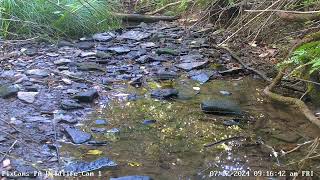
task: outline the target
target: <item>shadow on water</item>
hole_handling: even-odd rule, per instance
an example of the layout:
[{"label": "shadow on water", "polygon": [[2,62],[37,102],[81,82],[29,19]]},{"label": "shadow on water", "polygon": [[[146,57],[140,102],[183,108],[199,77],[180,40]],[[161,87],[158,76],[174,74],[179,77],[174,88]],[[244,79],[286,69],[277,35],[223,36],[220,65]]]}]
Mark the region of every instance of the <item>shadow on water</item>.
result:
[{"label": "shadow on water", "polygon": [[[208,179],[210,175],[215,175],[219,172],[223,175],[240,170],[246,172],[250,171],[252,177],[254,170],[266,171],[279,170],[292,170],[291,167],[280,166],[276,164],[284,165],[299,154],[295,153],[287,158],[275,158],[272,154],[272,150],[262,145],[261,142],[273,147],[286,147],[293,143],[303,142],[319,135],[319,130],[314,127],[302,116],[294,110],[279,104],[268,102],[260,95],[264,85],[259,81],[249,78],[235,81],[216,80],[203,85],[198,93],[197,88],[201,86],[192,81],[185,79],[164,84],[149,82],[148,87],[152,89],[158,86],[173,86],[179,90],[179,99],[164,101],[150,98],[149,89],[126,87],[123,94],[115,93],[110,95],[112,101],[107,107],[99,108],[84,121],[83,129],[93,134],[94,139],[100,141],[108,141],[108,146],[76,146],[69,144],[64,144],[61,155],[89,161],[97,158],[97,155],[87,155],[88,150],[101,150],[103,156],[109,157],[118,163],[119,167],[115,169],[102,171],[102,177],[113,177],[129,175],[148,175],[156,179]],[[236,102],[246,114],[238,125],[226,126],[224,122],[235,117],[229,116],[220,116],[202,113],[200,106],[201,101],[210,99],[226,99]],[[105,132],[93,133],[91,128],[104,128],[108,130],[115,128],[119,129],[121,133],[109,133]],[[210,147],[203,146],[233,137],[239,137],[234,140],[218,143]],[[109,122],[105,125],[95,125],[95,119],[105,119]],[[136,94],[137,100],[128,100],[128,94]],[[222,95],[220,91],[227,91],[233,94],[228,96]],[[287,137],[278,137],[283,133]]]}]

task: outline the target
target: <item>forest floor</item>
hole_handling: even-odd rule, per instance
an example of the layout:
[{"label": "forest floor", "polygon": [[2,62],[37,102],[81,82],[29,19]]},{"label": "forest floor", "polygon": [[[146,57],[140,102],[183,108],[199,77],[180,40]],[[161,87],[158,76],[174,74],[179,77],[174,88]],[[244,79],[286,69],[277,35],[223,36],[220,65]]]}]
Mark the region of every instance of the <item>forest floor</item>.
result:
[{"label": "forest floor", "polygon": [[[0,114],[0,169],[3,173],[0,177],[13,178],[15,175],[8,172],[19,172],[21,176],[33,175],[40,179],[45,178],[33,172],[56,170],[64,170],[68,172],[87,172],[104,168],[115,168],[116,164],[120,166],[115,172],[103,171],[103,177],[130,175],[139,169],[137,173],[160,179],[171,177],[175,179],[191,177],[202,179],[209,178],[209,171],[206,175],[179,169],[178,174],[174,174],[175,167],[184,167],[179,160],[179,153],[172,159],[166,149],[171,143],[158,147],[164,157],[169,158],[154,163],[157,168],[152,166],[153,160],[140,159],[144,164],[128,158],[138,152],[142,159],[141,153],[151,150],[136,151],[124,145],[133,154],[124,156],[128,161],[115,159],[122,154],[121,148],[112,154],[106,150],[120,141],[118,135],[131,128],[130,121],[118,122],[120,118],[129,119],[141,119],[144,125],[160,124],[158,128],[163,135],[172,129],[165,128],[171,123],[159,121],[166,115],[158,116],[157,120],[147,118],[156,118],[152,111],[152,103],[156,104],[162,102],[168,105],[179,106],[185,101],[182,110],[187,114],[189,100],[201,97],[195,104],[190,103],[191,118],[195,114],[206,120],[192,125],[184,135],[179,125],[174,126],[176,134],[182,133],[182,139],[186,139],[187,148],[195,148],[216,145],[208,143],[217,141],[220,146],[225,141],[227,145],[243,148],[239,152],[249,151],[256,159],[251,158],[248,163],[240,161],[232,171],[241,170],[246,173],[250,169],[277,170],[299,171],[295,166],[275,165],[280,163],[274,152],[288,151],[296,147],[299,143],[310,142],[319,134],[319,130],[312,126],[307,120],[284,107],[272,104],[258,95],[265,83],[255,74],[245,69],[227,51],[214,48],[211,44],[218,43],[220,36],[210,37],[199,29],[186,30],[175,23],[161,23],[141,24],[105,33],[100,33],[73,42],[61,41],[57,44],[39,43],[28,41],[11,41],[6,44],[5,53],[0,63],[0,101],[1,105]],[[274,74],[273,65],[278,49],[264,46],[233,44],[244,51],[239,55],[247,63],[269,75]],[[134,112],[141,106],[131,107],[127,104],[134,104],[142,99],[154,99],[148,109],[141,109],[140,116],[136,117],[128,111]],[[114,107],[123,106],[122,113],[110,111],[103,116],[91,115],[100,113],[113,104],[112,100],[121,103]],[[313,159],[306,166],[307,170],[312,170],[319,175],[320,167],[315,165],[319,159]],[[305,132],[284,128],[291,117],[296,120],[288,127],[299,126],[309,130]],[[193,130],[197,130],[199,123],[208,130],[189,140]],[[216,114],[237,115],[218,120],[218,125],[212,126],[215,122],[207,122],[216,118]],[[199,169],[208,167],[201,160],[208,152],[193,161],[199,162],[195,168]],[[159,171],[159,167],[168,172],[164,175],[151,173],[149,167]],[[211,90],[216,91],[219,101],[212,100]],[[90,155],[98,158],[89,158],[91,163],[80,162]],[[231,84],[213,84],[205,86],[209,83],[226,81]],[[278,122],[277,128],[269,127],[281,118],[284,122]],[[228,89],[232,84],[237,89],[239,83],[240,91]],[[220,147],[211,152],[211,157],[218,153]],[[212,136],[213,131],[228,133]],[[139,139],[142,145],[151,139]],[[249,102],[260,104],[247,107]],[[257,161],[261,161],[255,169],[253,165]],[[51,174],[45,174],[46,178],[53,178]],[[271,145],[265,144],[272,137]],[[246,109],[244,114],[239,112],[242,108]],[[161,104],[162,113],[167,114]],[[238,154],[233,161],[244,154]],[[194,139],[199,139],[192,147]],[[236,93],[245,91],[245,95]],[[302,155],[303,151],[293,156]],[[106,153],[109,158],[102,158]],[[215,160],[207,159],[212,164]],[[259,57],[262,61],[254,61]],[[121,167],[128,171],[120,171]],[[209,101],[202,101],[209,97]],[[123,139],[132,137],[127,135]],[[244,89],[241,84],[246,84]],[[190,117],[186,116],[181,121]],[[224,165],[221,170],[226,170]],[[207,115],[208,112],[215,115]],[[141,166],[146,166],[144,170]]]}]

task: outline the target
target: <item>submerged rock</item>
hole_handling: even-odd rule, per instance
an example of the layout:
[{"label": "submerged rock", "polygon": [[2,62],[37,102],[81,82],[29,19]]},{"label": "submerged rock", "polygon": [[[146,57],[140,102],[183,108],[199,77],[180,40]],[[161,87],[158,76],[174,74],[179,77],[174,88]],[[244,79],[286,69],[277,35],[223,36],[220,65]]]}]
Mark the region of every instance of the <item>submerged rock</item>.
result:
[{"label": "submerged rock", "polygon": [[151,180],[153,179],[148,176],[143,176],[135,175],[133,176],[126,176],[115,178],[110,178],[110,180]]},{"label": "submerged rock", "polygon": [[94,101],[93,100],[99,96],[97,91],[96,89],[93,89],[89,90],[85,92],[81,92],[77,94],[72,98],[74,98],[80,101],[81,102],[86,102],[90,103]]},{"label": "submerged rock", "polygon": [[200,62],[193,62],[185,63],[177,64],[176,67],[177,67],[184,70],[189,71],[194,69],[201,68],[208,64],[208,61],[204,61]]},{"label": "submerged rock", "polygon": [[0,86],[0,97],[3,98],[7,98],[17,95],[17,94],[19,90],[18,88],[12,85],[4,85]]},{"label": "submerged rock", "polygon": [[145,125],[153,124],[157,122],[156,120],[144,120],[143,123]]},{"label": "submerged rock", "polygon": [[65,110],[71,110],[78,109],[82,109],[83,107],[82,105],[73,100],[63,100],[61,103],[61,108]]},{"label": "submerged rock", "polygon": [[301,137],[297,134],[294,132],[284,132],[279,134],[273,135],[271,136],[274,138],[285,142],[292,143],[296,143]]},{"label": "submerged rock", "polygon": [[97,119],[96,121],[95,119],[95,124],[98,125],[107,125],[108,123],[108,121],[104,119]]},{"label": "submerged rock", "polygon": [[174,89],[156,89],[158,90],[154,90],[151,92],[151,96],[152,98],[163,99],[167,99],[173,97],[177,97],[178,95],[178,90]]},{"label": "submerged rock", "polygon": [[18,99],[19,99],[24,102],[29,103],[33,103],[35,101],[36,97],[39,93],[40,92],[18,92],[17,95]]},{"label": "submerged rock", "polygon": [[229,96],[233,93],[226,91],[219,91],[220,93],[221,94],[225,96]]},{"label": "submerged rock", "polygon": [[151,36],[151,33],[147,33],[139,31],[137,31],[131,30],[133,31],[129,31],[125,33],[118,37],[121,39],[129,39],[139,41],[147,38]]},{"label": "submerged rock", "polygon": [[223,123],[223,125],[228,126],[239,125],[241,120],[239,119],[232,119],[228,120],[225,120]]},{"label": "submerged rock", "polygon": [[68,126],[64,126],[65,131],[67,134],[71,139],[73,143],[77,144],[81,144],[86,142],[90,140],[91,138],[91,134],[84,132],[73,127]]},{"label": "submerged rock", "polygon": [[67,165],[64,169],[65,171],[70,172],[79,173],[84,172],[88,172],[98,170],[104,168],[110,168],[115,167],[118,165],[113,161],[108,158],[104,157],[91,162],[79,162],[73,163],[69,165]]},{"label": "submerged rock", "polygon": [[242,113],[241,109],[240,108],[237,104],[232,101],[226,100],[206,100],[208,101],[204,101],[201,103],[201,107],[202,111],[207,112],[205,113],[210,113],[222,115],[229,115],[227,114],[236,115],[241,115]]}]

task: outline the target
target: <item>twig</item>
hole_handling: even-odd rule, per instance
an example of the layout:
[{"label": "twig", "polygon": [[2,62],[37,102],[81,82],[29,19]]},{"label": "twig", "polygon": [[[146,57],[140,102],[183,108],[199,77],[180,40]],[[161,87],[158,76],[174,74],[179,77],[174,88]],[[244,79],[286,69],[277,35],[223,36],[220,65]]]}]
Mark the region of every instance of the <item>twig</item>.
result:
[{"label": "twig", "polygon": [[250,67],[242,61],[240,57],[238,56],[232,51],[227,47],[223,46],[214,46],[214,48],[223,49],[225,50],[236,60],[246,69],[253,72],[258,75],[263,79],[268,82],[271,82],[271,78],[270,80],[266,75],[259,71],[255,69]]},{"label": "twig", "polygon": [[290,150],[285,152],[283,151],[281,156],[284,156],[295,151],[299,149],[303,146],[307,144],[309,144],[315,141],[313,139],[312,141],[308,141],[301,144],[299,144],[294,148]]},{"label": "twig", "polygon": [[0,161],[1,163],[11,151],[16,143],[17,143],[18,140],[15,140],[13,144],[12,144],[8,150],[3,156]]},{"label": "twig", "polygon": [[236,137],[227,138],[216,142],[205,145],[203,146],[207,148],[210,147],[221,144],[222,143],[223,143],[239,139],[244,139],[247,137],[241,136],[234,136]]},{"label": "twig", "polygon": [[267,9],[263,10],[243,10],[246,12],[282,12],[287,13],[302,14],[315,14],[320,13],[320,11],[290,11],[286,10],[270,9]]}]

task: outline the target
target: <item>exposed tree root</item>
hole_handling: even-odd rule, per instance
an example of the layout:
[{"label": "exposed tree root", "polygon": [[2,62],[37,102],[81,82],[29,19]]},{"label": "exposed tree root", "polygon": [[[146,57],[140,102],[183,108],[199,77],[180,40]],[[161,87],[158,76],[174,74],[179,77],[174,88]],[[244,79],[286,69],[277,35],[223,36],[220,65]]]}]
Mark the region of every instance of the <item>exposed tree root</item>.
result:
[{"label": "exposed tree root", "polygon": [[[283,96],[272,92],[276,85],[280,83],[285,74],[286,71],[288,67],[286,67],[281,69],[277,75],[273,80],[272,83],[263,90],[264,94],[271,98],[272,99],[283,103],[296,106],[306,117],[309,121],[316,125],[320,128],[320,121],[308,107],[302,100],[296,98],[288,97]],[[294,50],[301,45],[305,43],[306,43],[319,39],[319,36],[320,32],[318,32],[307,36],[301,40],[297,43],[293,45],[286,58],[287,59],[288,59]]]},{"label": "exposed tree root", "polygon": [[128,14],[116,13],[114,14],[117,18],[118,17],[125,21],[132,22],[149,22],[166,21],[173,21],[179,19],[179,17],[177,16],[154,16],[150,15],[132,14]]}]

